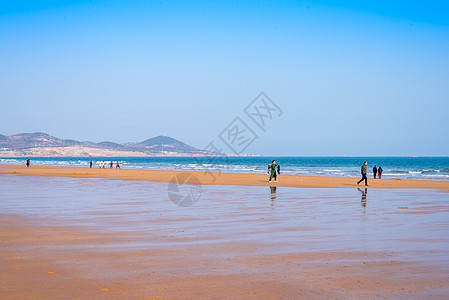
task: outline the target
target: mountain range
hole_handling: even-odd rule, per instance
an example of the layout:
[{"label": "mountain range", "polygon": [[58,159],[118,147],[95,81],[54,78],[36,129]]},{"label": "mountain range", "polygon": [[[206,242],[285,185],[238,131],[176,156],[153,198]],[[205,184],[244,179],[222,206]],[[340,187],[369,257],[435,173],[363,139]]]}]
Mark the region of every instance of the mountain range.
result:
[{"label": "mountain range", "polygon": [[173,138],[164,135],[158,136],[139,142],[132,142],[121,144],[108,141],[97,143],[86,141],[80,141],[69,139],[61,139],[42,132],[34,133],[22,133],[8,136],[0,134],[0,157],[7,153],[15,153],[31,155],[34,153],[44,153],[48,152],[52,156],[56,153],[61,153],[62,149],[83,149],[82,156],[91,156],[91,152],[95,149],[97,154],[101,151],[106,151],[105,154],[111,155],[111,153],[134,155],[160,155],[164,154],[179,155],[207,155],[208,152],[201,150]]}]

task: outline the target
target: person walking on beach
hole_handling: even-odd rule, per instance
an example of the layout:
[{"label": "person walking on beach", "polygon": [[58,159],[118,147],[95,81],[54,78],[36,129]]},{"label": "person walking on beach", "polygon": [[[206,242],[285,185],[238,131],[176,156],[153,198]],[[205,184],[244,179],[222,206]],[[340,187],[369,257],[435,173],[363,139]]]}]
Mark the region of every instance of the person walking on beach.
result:
[{"label": "person walking on beach", "polygon": [[378,170],[377,166],[375,165],[373,168],[373,174],[375,180],[376,178],[376,177]]},{"label": "person walking on beach", "polygon": [[91,159],[90,163],[90,167],[91,169],[93,165],[93,161]]},{"label": "person walking on beach", "polygon": [[368,186],[367,181],[367,175],[366,177],[367,171],[367,162],[365,161],[361,168],[361,173],[362,177],[357,183],[357,185],[364,180],[365,180],[365,186]]},{"label": "person walking on beach", "polygon": [[30,167],[30,160],[31,159],[27,158],[26,163],[27,168]]},{"label": "person walking on beach", "polygon": [[[274,182],[277,182],[277,175],[280,174],[280,166],[278,163],[277,165],[274,159],[271,164],[268,165],[268,173],[270,174],[269,181],[270,183],[271,181],[271,179],[274,178]],[[277,174],[276,174],[276,170],[277,172]]]},{"label": "person walking on beach", "polygon": [[111,161],[110,164],[110,168],[113,168],[113,161]]},{"label": "person walking on beach", "polygon": [[119,161],[117,161],[116,164],[116,169],[119,168],[120,169]]},{"label": "person walking on beach", "polygon": [[103,160],[101,164],[102,168],[105,168],[105,161]]},{"label": "person walking on beach", "polygon": [[379,166],[378,171],[378,178],[381,179],[381,177],[383,170],[381,166]]}]

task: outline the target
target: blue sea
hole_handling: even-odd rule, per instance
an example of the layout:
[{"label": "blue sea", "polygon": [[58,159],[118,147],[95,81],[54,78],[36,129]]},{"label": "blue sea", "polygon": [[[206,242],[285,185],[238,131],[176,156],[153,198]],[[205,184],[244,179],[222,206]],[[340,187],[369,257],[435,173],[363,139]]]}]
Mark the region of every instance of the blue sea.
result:
[{"label": "blue sea", "polygon": [[[368,171],[372,173],[372,167],[375,165],[383,167],[383,178],[419,179],[442,180],[449,180],[449,157],[329,157],[256,157],[88,157],[84,158],[76,157],[41,157],[31,158],[32,165],[58,166],[69,166],[86,167],[92,159],[95,167],[99,167],[99,162],[104,160],[108,162],[118,160],[123,168],[140,169],[192,171],[233,172],[266,174],[268,163],[275,159],[277,163],[281,165],[281,174],[300,175],[356,177],[360,176],[360,168],[364,161],[368,161]],[[0,164],[25,164],[25,158],[0,158]]]}]

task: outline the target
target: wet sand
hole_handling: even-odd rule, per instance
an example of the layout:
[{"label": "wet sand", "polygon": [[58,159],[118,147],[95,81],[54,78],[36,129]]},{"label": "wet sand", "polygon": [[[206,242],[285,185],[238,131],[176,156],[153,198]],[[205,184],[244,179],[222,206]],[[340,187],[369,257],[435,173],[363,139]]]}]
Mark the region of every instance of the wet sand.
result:
[{"label": "wet sand", "polygon": [[51,178],[27,176],[0,175],[0,230],[1,246],[0,298],[5,299],[109,299],[113,298],[136,299],[324,299],[369,299],[384,298],[407,299],[446,299],[449,295],[449,241],[447,234],[449,223],[448,193],[444,191],[388,189],[326,189],[279,187],[274,190],[269,187],[221,186],[209,185],[203,187],[201,198],[194,206],[187,208],[178,207],[168,199],[166,184],[150,182],[56,177]]},{"label": "wet sand", "polygon": [[[110,234],[61,226],[43,226],[29,219],[2,216],[2,225],[13,223],[21,224],[13,227],[3,225],[0,230],[4,250],[0,253],[2,264],[0,282],[2,299],[108,299],[122,297],[132,299],[323,299],[373,299],[377,298],[414,299],[447,299],[449,293],[446,273],[442,272],[438,267],[411,260],[397,260],[395,252],[388,251],[380,252],[371,251],[357,252],[321,252],[274,254],[252,254],[259,245],[240,243],[235,245],[217,244],[193,247],[131,250],[116,246],[147,237],[142,234]],[[424,251],[415,253],[416,257],[428,254]]]},{"label": "wet sand", "polygon": [[[42,166],[33,166],[29,168],[25,166],[5,165],[0,165],[0,174],[9,174],[35,176],[43,176],[85,178],[101,178],[125,180],[142,180],[156,182],[170,182],[173,178],[179,174],[193,174],[198,178],[200,185],[234,185],[257,186],[268,186],[268,175],[256,174],[232,173],[196,172],[178,171],[144,170],[130,169],[112,169],[108,168],[102,169],[98,168],[68,167]],[[275,186],[288,187],[321,188],[350,188],[357,187],[356,183],[360,178],[312,176],[284,175],[280,175]],[[399,189],[439,189],[449,191],[449,181],[419,180],[386,179],[376,180],[369,178],[368,183],[370,188]],[[364,183],[360,183],[362,188]]]}]

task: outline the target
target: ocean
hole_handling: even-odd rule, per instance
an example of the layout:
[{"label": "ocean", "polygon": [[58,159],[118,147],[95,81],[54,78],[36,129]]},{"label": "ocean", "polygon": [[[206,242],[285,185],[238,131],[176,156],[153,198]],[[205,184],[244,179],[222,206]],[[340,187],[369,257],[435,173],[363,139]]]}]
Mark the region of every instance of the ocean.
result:
[{"label": "ocean", "polygon": [[[88,166],[91,159],[94,163],[94,167],[99,167],[99,162],[104,160],[108,162],[118,160],[123,168],[163,170],[228,172],[251,173],[266,174],[268,163],[275,159],[281,167],[281,174],[321,176],[359,177],[361,164],[366,160],[368,164],[368,172],[372,177],[372,169],[373,165],[382,166],[383,171],[382,178],[389,178],[441,180],[449,180],[449,157],[318,157],[262,157],[255,157],[82,157],[39,157],[31,158],[31,165],[62,166],[69,166],[84,167]],[[0,158],[0,164],[25,164],[25,158]]]}]

